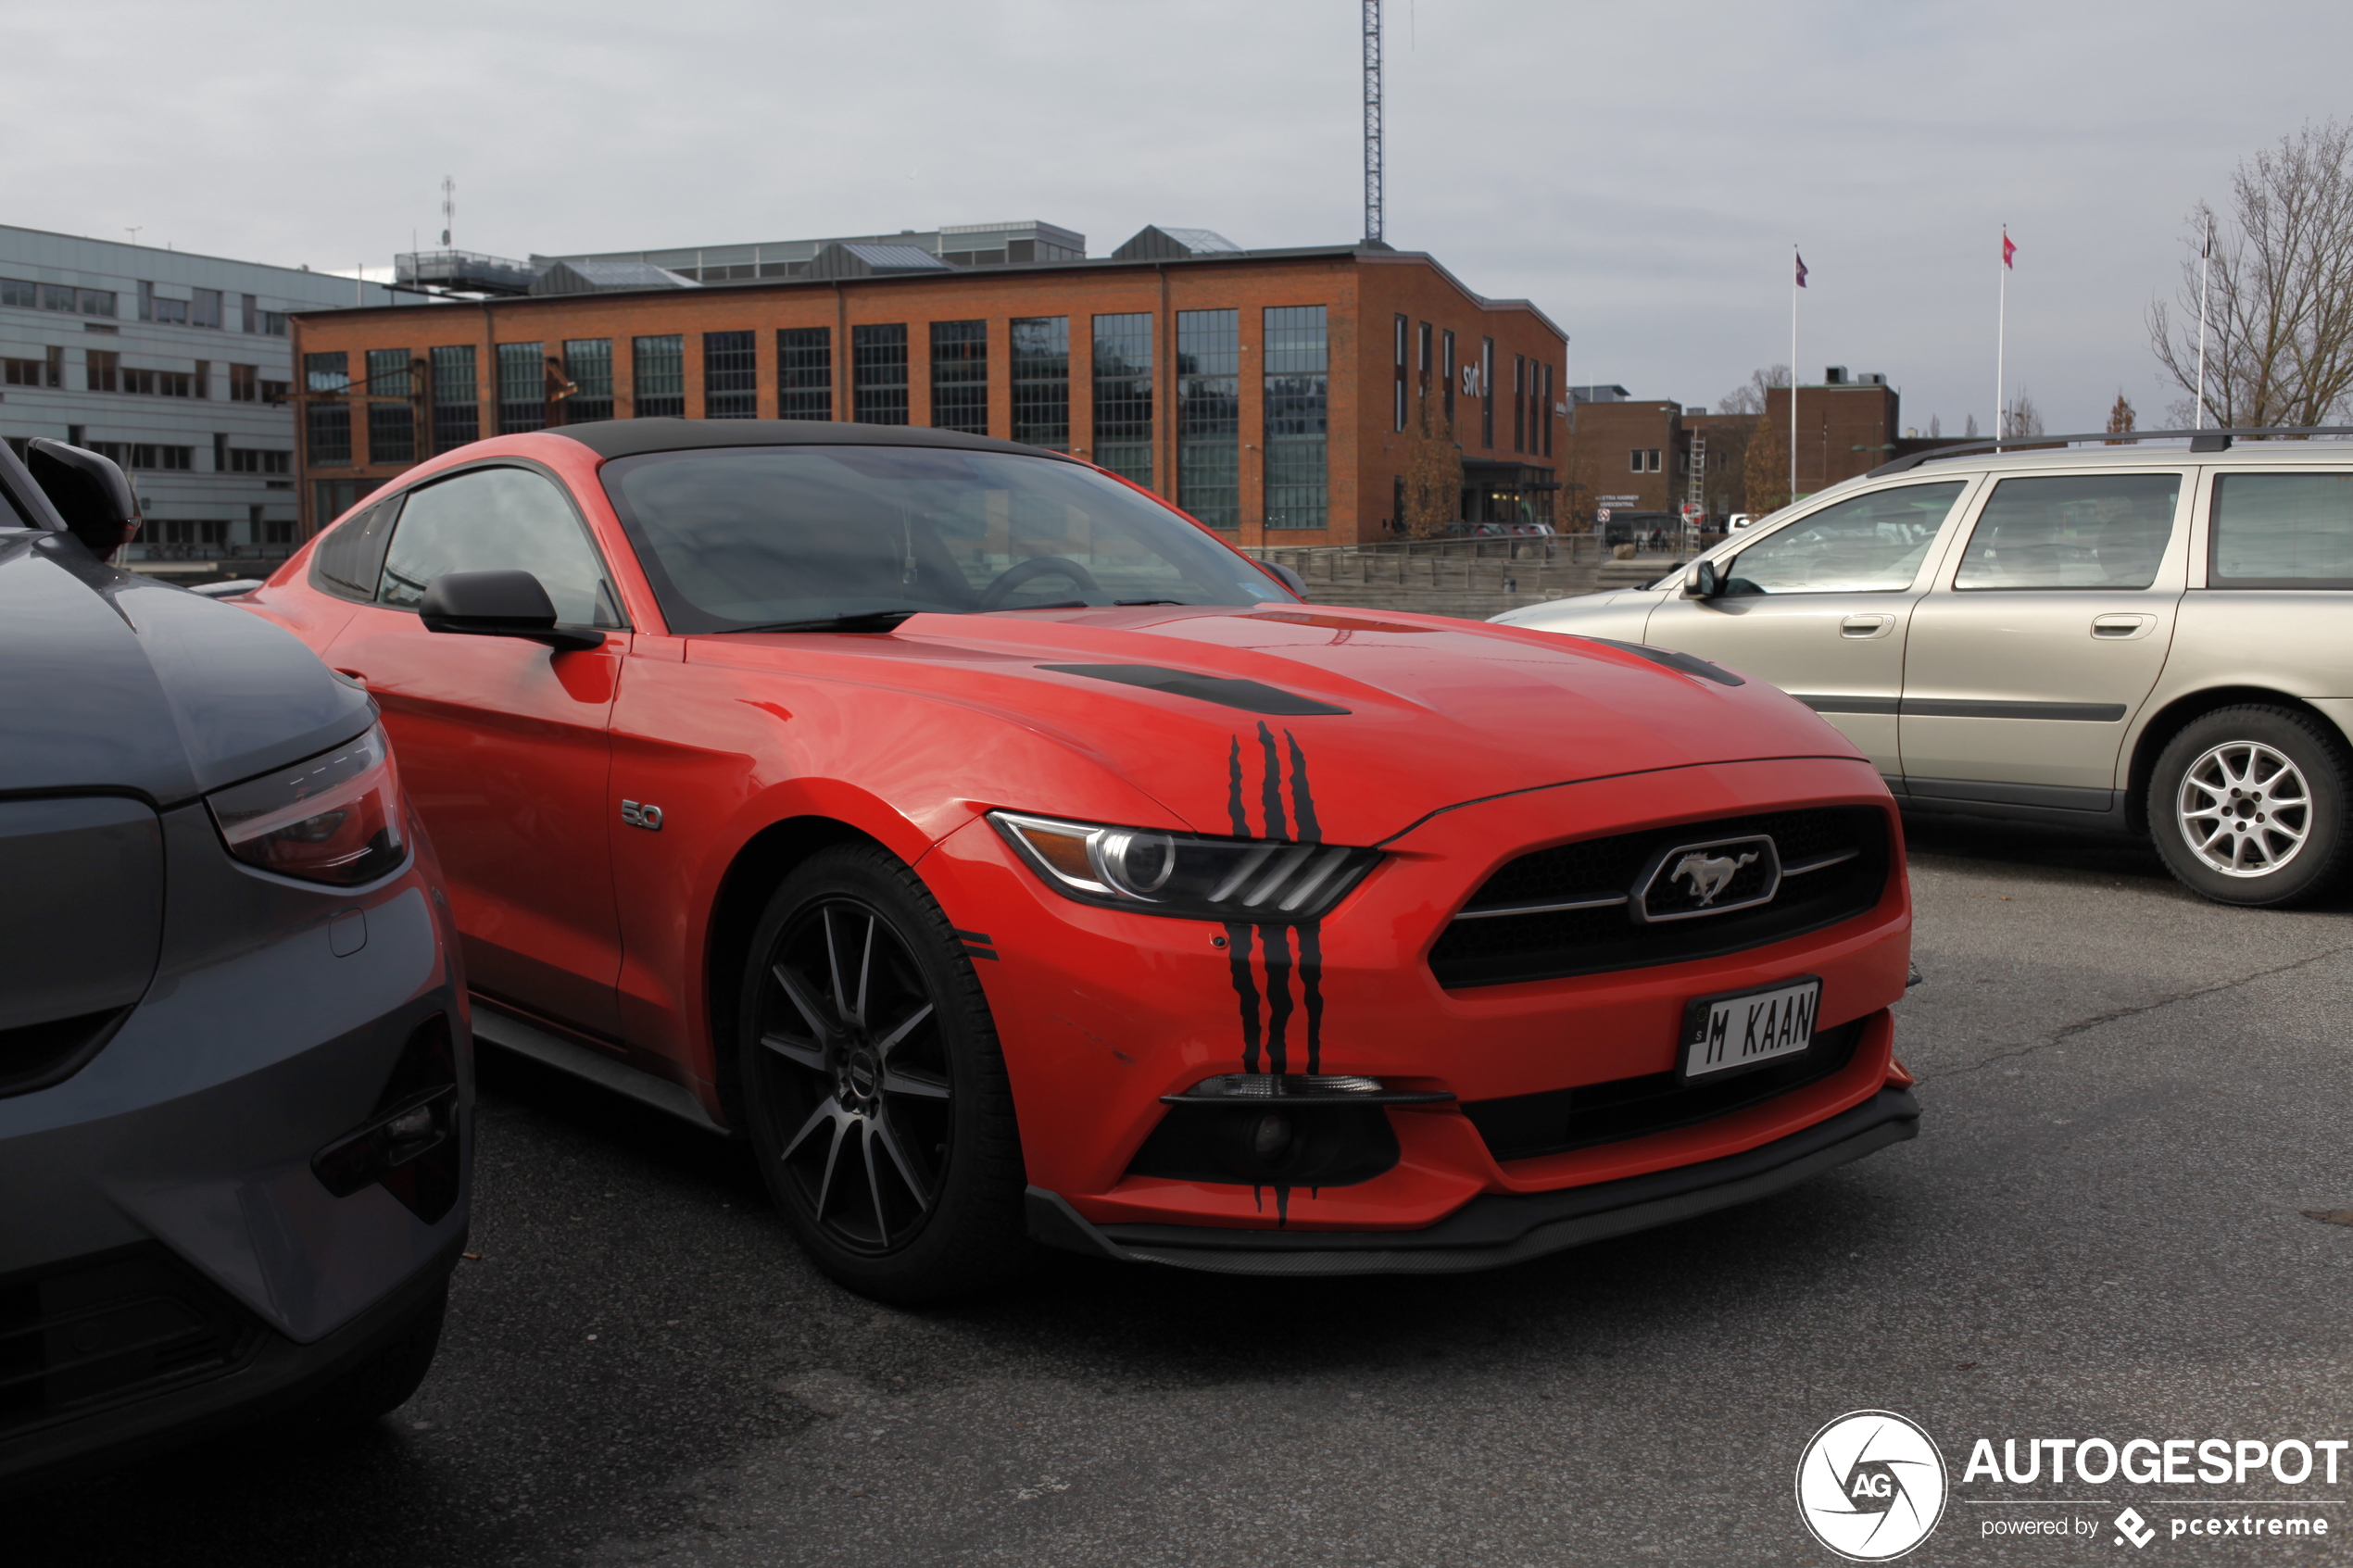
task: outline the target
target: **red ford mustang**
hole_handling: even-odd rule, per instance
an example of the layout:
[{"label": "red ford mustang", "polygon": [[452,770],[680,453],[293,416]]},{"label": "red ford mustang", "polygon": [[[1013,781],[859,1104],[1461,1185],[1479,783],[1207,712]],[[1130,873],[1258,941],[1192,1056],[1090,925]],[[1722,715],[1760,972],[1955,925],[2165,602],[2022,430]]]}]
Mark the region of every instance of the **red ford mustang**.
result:
[{"label": "red ford mustang", "polygon": [[1897,820],[1875,770],[1801,704],[1692,656],[1467,622],[1305,606],[1272,574],[1157,499],[1079,459],[951,433],[834,423],[640,420],[484,440],[418,467],[346,517],[244,600],[372,691],[447,869],[482,1036],[750,1139],[781,1210],[821,1265],[855,1289],[908,1299],[971,1286],[1013,1267],[1030,1238],[1101,1256],[1237,1273],[1330,1273],[1482,1268],[1755,1198],[1912,1135],[1918,1117],[1886,1010],[1906,985],[1910,916]]}]

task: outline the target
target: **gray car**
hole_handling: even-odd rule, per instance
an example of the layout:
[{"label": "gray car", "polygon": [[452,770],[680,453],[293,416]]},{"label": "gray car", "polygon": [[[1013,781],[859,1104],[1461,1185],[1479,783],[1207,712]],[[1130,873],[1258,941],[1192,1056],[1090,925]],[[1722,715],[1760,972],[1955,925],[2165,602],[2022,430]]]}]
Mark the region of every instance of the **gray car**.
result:
[{"label": "gray car", "polygon": [[36,441],[27,461],[0,453],[0,881],[9,916],[0,948],[0,1486],[49,1479],[281,1411],[321,1422],[369,1417],[406,1399],[429,1365],[468,1221],[472,1079],[465,995],[439,881],[366,693],[333,675],[297,639],[250,613],[103,564],[136,522],[121,474],[98,455]]},{"label": "gray car", "polygon": [[2254,442],[2209,431],[2188,442],[1909,458],[1822,493],[1730,537],[1671,578],[1645,588],[1541,604],[1494,618],[1517,626],[1633,641],[1689,652],[1778,684],[1820,712],[1876,763],[1906,811],[1961,813],[2150,836],[2183,883],[2219,902],[2274,906],[2315,897],[2339,880],[2348,860],[2347,802],[2353,759],[2353,448],[2331,442]]}]

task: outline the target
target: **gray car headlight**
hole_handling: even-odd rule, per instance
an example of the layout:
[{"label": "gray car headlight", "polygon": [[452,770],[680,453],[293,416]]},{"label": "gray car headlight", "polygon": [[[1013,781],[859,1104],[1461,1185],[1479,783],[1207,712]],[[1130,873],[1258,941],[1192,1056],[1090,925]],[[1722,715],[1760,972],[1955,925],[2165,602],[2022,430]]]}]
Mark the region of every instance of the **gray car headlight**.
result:
[{"label": "gray car headlight", "polygon": [[1076,901],[1144,913],[1247,923],[1297,923],[1315,920],[1329,910],[1381,858],[1377,850],[1319,844],[1214,838],[1148,829],[1086,823],[992,810],[988,821],[1054,890]]},{"label": "gray car headlight", "polygon": [[357,885],[385,875],[405,862],[408,852],[401,829],[402,810],[396,768],[381,724],[346,743],[272,773],[214,792],[206,799],[231,854],[248,864],[290,877],[340,885]]}]

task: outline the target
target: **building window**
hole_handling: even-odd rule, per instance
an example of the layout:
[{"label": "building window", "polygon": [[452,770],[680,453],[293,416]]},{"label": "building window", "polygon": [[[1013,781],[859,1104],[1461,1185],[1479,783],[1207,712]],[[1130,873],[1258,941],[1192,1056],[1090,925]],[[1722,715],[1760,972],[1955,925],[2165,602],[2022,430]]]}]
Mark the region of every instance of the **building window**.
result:
[{"label": "building window", "polygon": [[1516,355],[1514,383],[1514,427],[1513,450],[1516,453],[1525,453],[1529,450],[1528,362],[1525,356]]},{"label": "building window", "polygon": [[983,435],[988,433],[987,322],[982,320],[936,322],[930,323],[933,426],[937,428]]},{"label": "building window", "polygon": [[1424,321],[1419,324],[1417,333],[1417,372],[1425,387],[1432,364],[1432,343],[1433,330],[1430,323]]},{"label": "building window", "polygon": [[1638,473],[1643,471],[1644,452],[1641,449],[1632,449],[1629,453],[1629,471]]},{"label": "building window", "polygon": [[233,363],[229,365],[229,396],[232,401],[254,402],[258,400],[258,366]]},{"label": "building window", "polygon": [[46,347],[44,358],[48,386],[62,389],[64,382],[64,349],[60,345]]},{"label": "building window", "polygon": [[633,408],[635,418],[685,416],[683,334],[635,337],[633,343]]},{"label": "building window", "polygon": [[209,375],[210,362],[199,359],[194,362],[194,370],[192,378],[194,396],[202,399],[209,399]]},{"label": "building window", "polygon": [[1177,312],[1178,505],[1209,527],[1234,531],[1239,527],[1239,310],[1227,309]]},{"label": "building window", "polygon": [[227,449],[227,470],[239,473],[284,474],[291,472],[291,452],[280,450],[245,449],[232,447]]},{"label": "building window", "polygon": [[405,399],[413,396],[414,390],[410,356],[407,349],[367,350],[365,360],[368,395],[374,397]]},{"label": "building window", "polygon": [[[1265,512],[1266,528],[1323,528],[1327,522],[1327,467],[1328,370],[1326,307],[1267,307],[1265,311]],[[1405,341],[1403,317],[1398,318],[1399,374]],[[1401,400],[1404,383],[1397,382]]]},{"label": "building window", "polygon": [[129,467],[135,470],[168,471],[184,471],[193,470],[193,446],[149,444],[132,444],[129,449]]},{"label": "building window", "polygon": [[263,379],[258,383],[261,403],[271,406],[282,406],[289,400],[291,393],[291,384],[287,382]]},{"label": "building window", "polygon": [[340,395],[349,388],[348,356],[342,352],[308,354],[304,356],[305,391],[316,395]]},{"label": "building window", "polygon": [[533,342],[497,345],[497,428],[500,435],[545,429],[547,421],[547,395],[544,343]]},{"label": "building window", "polygon": [[1442,356],[1443,411],[1447,433],[1451,435],[1455,417],[1456,371],[1456,334],[1450,330],[1441,333]]},{"label": "building window", "polygon": [[416,459],[414,407],[407,401],[372,401],[368,406],[369,461],[375,464],[409,463]]},{"label": "building window", "polygon": [[36,388],[49,386],[47,361],[38,359],[6,358],[0,361],[0,379],[6,385]]},{"label": "building window", "polygon": [[1011,323],[1013,439],[1020,443],[1059,450],[1069,449],[1069,384],[1068,317],[1014,319]]},{"label": "building window", "polygon": [[831,328],[780,329],[777,333],[779,374],[779,418],[786,420],[829,420],[833,418]]},{"label": "building window", "polygon": [[85,387],[90,392],[116,392],[120,385],[120,357],[116,351],[85,350]]},{"label": "building window", "polygon": [[263,312],[263,333],[270,335],[287,336],[289,330],[287,314],[281,312]]},{"label": "building window", "polygon": [[[189,301],[167,298],[156,295],[153,282],[143,281],[138,283],[139,320],[162,323],[189,324]],[[73,289],[44,284],[44,305],[45,308],[72,309]],[[52,294],[61,295],[64,303],[50,304]]]},{"label": "building window", "polygon": [[1629,472],[1661,472],[1662,449],[1634,449],[1629,454]]},{"label": "building window", "polygon": [[567,340],[563,345],[563,370],[573,390],[562,402],[562,423],[578,424],[610,420],[614,408],[611,340],[602,338],[591,340]]},{"label": "building window", "polygon": [[0,306],[37,309],[39,302],[39,289],[37,284],[30,281],[0,277]]},{"label": "building window", "polygon": [[1479,361],[1477,368],[1481,403],[1481,445],[1491,449],[1495,445],[1494,396],[1492,375],[1494,358],[1494,345],[1492,337],[1482,337]]},{"label": "building window", "polygon": [[248,294],[241,295],[241,328],[244,332],[250,334],[260,332],[262,325],[262,314],[257,296]]},{"label": "building window", "polygon": [[855,325],[852,329],[854,422],[904,426],[909,420],[908,354],[907,328],[902,324]]},{"label": "building window", "polygon": [[189,309],[189,325],[217,329],[222,327],[223,297],[220,290],[193,288]]},{"label": "building window", "polygon": [[1152,317],[1146,313],[1099,315],[1093,318],[1093,458],[1099,465],[1148,488],[1153,483],[1152,375]]},{"label": "building window", "polygon": [[474,345],[460,345],[430,348],[433,448],[435,454],[445,453],[479,438],[479,402]]},{"label": "building window", "polygon": [[1392,430],[1402,432],[1407,428],[1409,351],[1409,321],[1404,314],[1396,314],[1393,319],[1393,362]]},{"label": "building window", "polygon": [[312,467],[349,465],[352,459],[350,407],[343,401],[312,401],[306,404],[307,462]]},{"label": "building window", "polygon": [[1554,455],[1554,403],[1555,395],[1554,369],[1549,362],[1542,366],[1542,388],[1540,399],[1539,416],[1542,429],[1541,453],[1548,458]]},{"label": "building window", "polygon": [[749,419],[757,417],[757,359],[756,334],[750,331],[703,333],[705,417],[714,419]]}]

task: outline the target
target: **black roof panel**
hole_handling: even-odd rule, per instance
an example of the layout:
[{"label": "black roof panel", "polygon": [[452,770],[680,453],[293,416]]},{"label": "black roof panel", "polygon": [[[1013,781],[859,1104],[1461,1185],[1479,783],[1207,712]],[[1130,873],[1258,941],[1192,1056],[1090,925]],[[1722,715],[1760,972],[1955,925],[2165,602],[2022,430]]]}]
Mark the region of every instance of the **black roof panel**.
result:
[{"label": "black roof panel", "polygon": [[1020,454],[1078,461],[1046,448],[942,430],[820,420],[696,420],[678,418],[642,418],[595,421],[549,431],[577,442],[609,459],[648,453],[717,447],[803,445],[940,447]]}]

